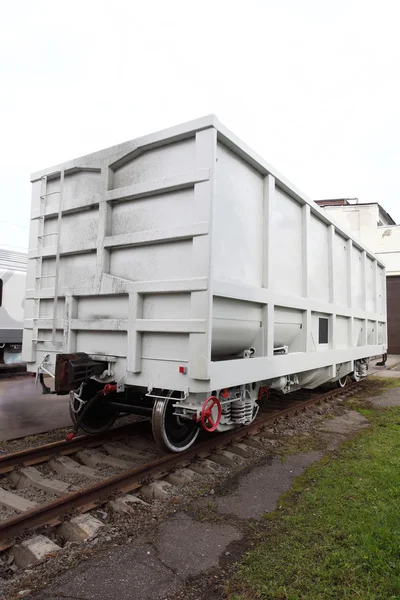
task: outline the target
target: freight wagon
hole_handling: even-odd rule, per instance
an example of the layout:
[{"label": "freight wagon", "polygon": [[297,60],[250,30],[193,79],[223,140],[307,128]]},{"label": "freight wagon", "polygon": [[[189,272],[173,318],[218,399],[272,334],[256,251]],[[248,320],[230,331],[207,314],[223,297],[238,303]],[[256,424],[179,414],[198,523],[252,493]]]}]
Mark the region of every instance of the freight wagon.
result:
[{"label": "freight wagon", "polygon": [[0,363],[11,364],[21,362],[22,342],[24,314],[24,304],[26,280],[26,269],[27,257],[26,253],[16,252],[4,249],[0,249]]},{"label": "freight wagon", "polygon": [[287,393],[302,387],[310,389],[329,381],[344,385],[349,374],[357,381],[366,375],[369,357],[386,353],[385,269],[383,264],[279,173],[231,133],[212,115],[90,154],[34,174],[23,352],[29,370],[54,375],[56,393],[70,393],[71,415],[77,427],[91,435],[109,428],[120,414],[133,413],[151,417],[154,437],[165,449],[182,452],[194,442],[200,429],[221,431],[248,424],[256,417],[260,401],[272,388]]}]

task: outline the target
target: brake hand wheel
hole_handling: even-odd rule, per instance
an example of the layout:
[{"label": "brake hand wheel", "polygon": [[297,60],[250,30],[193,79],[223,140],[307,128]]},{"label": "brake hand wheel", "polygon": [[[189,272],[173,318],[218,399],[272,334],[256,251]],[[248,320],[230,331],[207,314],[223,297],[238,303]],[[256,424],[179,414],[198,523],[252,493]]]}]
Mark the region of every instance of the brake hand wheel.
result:
[{"label": "brake hand wheel", "polygon": [[[202,426],[204,430],[208,432],[212,432],[216,430],[219,424],[221,419],[222,409],[220,402],[216,396],[209,396],[203,404],[200,417],[200,421]],[[215,420],[212,415],[212,412],[215,406],[217,406],[217,416]]]}]

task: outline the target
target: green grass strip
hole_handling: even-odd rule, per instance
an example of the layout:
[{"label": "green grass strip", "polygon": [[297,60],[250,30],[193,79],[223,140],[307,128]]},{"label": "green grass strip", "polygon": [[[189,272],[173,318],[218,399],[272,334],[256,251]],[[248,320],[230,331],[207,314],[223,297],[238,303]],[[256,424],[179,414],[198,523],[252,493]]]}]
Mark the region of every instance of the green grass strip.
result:
[{"label": "green grass strip", "polygon": [[371,425],[354,439],[343,444],[334,455],[329,455],[308,469],[302,477],[297,478],[291,490],[281,498],[279,510],[266,516],[266,527],[261,527],[258,541],[236,573],[227,590],[230,600],[336,600],[340,599],[363,600],[387,600],[400,599],[400,408],[384,410],[360,410],[370,419]]}]

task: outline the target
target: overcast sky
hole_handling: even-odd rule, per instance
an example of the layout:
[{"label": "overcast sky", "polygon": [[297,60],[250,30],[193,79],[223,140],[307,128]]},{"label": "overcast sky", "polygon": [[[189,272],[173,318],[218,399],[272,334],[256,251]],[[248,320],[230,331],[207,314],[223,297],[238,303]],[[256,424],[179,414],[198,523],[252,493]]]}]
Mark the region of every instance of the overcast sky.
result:
[{"label": "overcast sky", "polygon": [[0,246],[17,250],[27,247],[30,203],[30,172],[212,112],[227,126],[313,199],[357,196],[361,202],[378,202],[400,223],[399,186],[400,140],[400,51],[399,32],[400,3],[395,0],[372,2],[365,0],[219,0],[207,1],[150,0],[76,1],[21,0],[1,3],[0,36],[0,189],[1,195]]}]

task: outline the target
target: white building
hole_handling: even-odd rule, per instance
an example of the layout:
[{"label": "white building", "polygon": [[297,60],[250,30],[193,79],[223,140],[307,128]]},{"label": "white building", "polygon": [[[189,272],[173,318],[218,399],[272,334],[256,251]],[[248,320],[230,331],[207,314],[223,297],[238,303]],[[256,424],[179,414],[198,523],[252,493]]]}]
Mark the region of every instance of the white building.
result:
[{"label": "white building", "polygon": [[390,353],[400,354],[400,227],[384,209],[377,203],[359,203],[358,199],[339,199],[319,200],[315,201],[328,212],[333,219],[347,230],[378,257],[386,266],[387,280],[388,344]]}]

